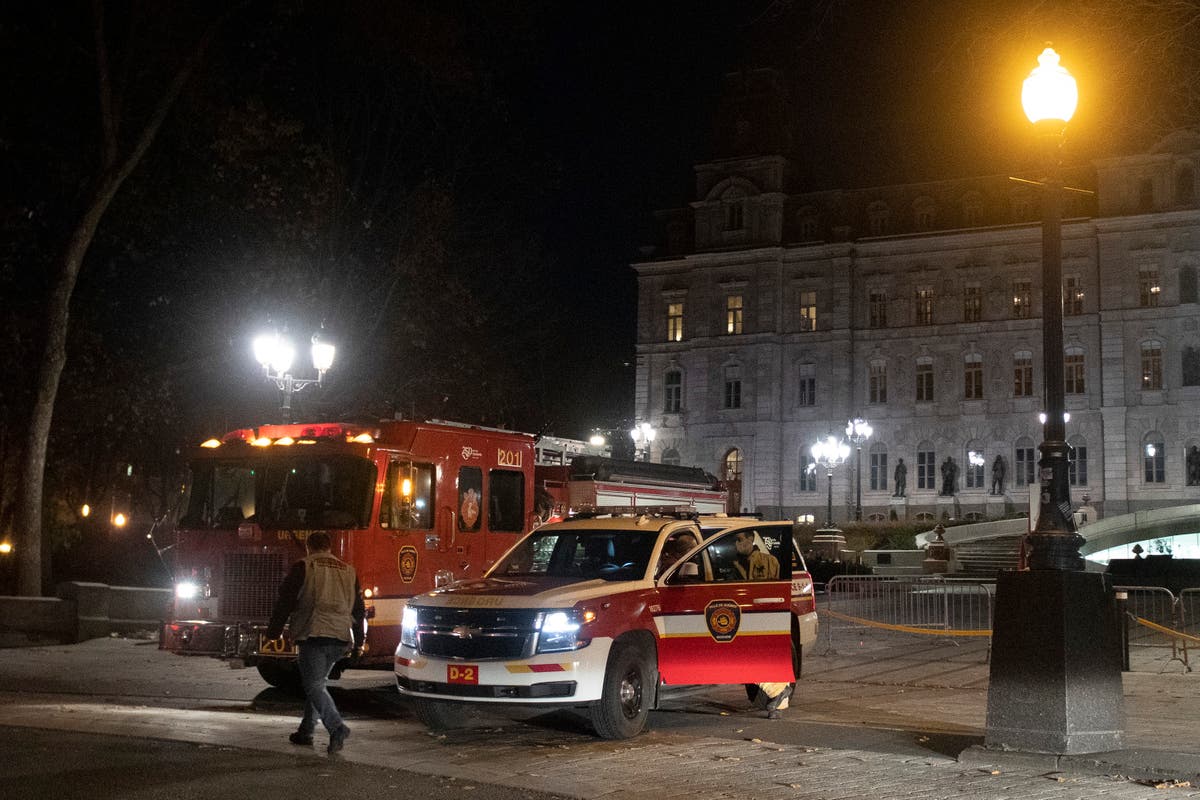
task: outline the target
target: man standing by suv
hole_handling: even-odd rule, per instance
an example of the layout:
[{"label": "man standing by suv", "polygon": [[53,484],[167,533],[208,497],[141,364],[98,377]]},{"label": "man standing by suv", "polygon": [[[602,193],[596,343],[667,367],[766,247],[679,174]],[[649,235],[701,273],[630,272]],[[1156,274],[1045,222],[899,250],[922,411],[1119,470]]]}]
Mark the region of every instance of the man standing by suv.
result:
[{"label": "man standing by suv", "polygon": [[350,651],[351,641],[356,652],[362,647],[365,609],[355,570],[331,554],[331,541],[328,532],[318,531],[309,534],[306,540],[307,556],[293,565],[281,585],[266,635],[272,638],[278,638],[290,616],[292,637],[299,647],[298,665],[306,701],[299,729],[288,737],[296,745],[312,745],[316,721],[318,717],[329,733],[328,753],[333,754],[341,750],[350,733],[327,689],[328,676],[334,665]]}]

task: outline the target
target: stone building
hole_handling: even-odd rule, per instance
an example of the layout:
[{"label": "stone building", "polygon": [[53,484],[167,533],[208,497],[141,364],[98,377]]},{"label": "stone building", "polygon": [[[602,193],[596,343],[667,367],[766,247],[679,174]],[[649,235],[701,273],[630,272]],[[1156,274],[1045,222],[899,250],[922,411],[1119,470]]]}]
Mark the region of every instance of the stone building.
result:
[{"label": "stone building", "polygon": [[[828,476],[811,466],[810,445],[831,433],[841,437],[848,419],[861,415],[875,430],[860,452],[863,519],[987,518],[1029,509],[1029,486],[1036,485],[1042,387],[1040,200],[1037,187],[1000,176],[808,193],[796,185],[783,138],[756,135],[779,110],[770,100],[771,72],[738,78],[763,92],[742,92],[761,119],[735,113],[726,140],[740,156],[695,165],[695,199],[686,207],[658,213],[659,239],[637,263],[638,312],[635,414],[658,428],[652,459],[702,466],[730,479],[739,506],[769,514],[825,520]],[[1197,501],[1200,492],[1200,210],[1195,183],[1200,163],[1200,134],[1180,131],[1142,155],[1108,158],[1069,172],[1067,182],[1095,193],[1067,193],[1063,221],[1064,356],[1072,498],[1104,515]],[[832,474],[835,523],[854,513],[856,467],[855,453]],[[906,469],[906,496],[894,498],[896,467],[902,458]],[[955,466],[953,493],[944,496],[942,468],[951,458]],[[992,484],[998,458],[1005,468],[1002,486]]]}]

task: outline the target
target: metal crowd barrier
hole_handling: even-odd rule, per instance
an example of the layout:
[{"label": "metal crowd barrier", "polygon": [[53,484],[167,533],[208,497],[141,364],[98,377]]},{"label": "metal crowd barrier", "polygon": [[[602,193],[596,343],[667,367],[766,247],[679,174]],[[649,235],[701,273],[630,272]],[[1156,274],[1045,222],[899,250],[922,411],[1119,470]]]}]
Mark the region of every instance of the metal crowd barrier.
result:
[{"label": "metal crowd barrier", "polygon": [[836,639],[851,629],[861,630],[866,628],[895,633],[953,639],[961,637],[987,637],[990,641],[994,600],[994,582],[983,579],[948,579],[939,575],[913,576],[840,575],[832,578],[826,585],[826,595],[818,604],[827,653],[836,652]]},{"label": "metal crowd barrier", "polygon": [[1115,591],[1124,594],[1125,632],[1127,647],[1170,648],[1170,656],[1162,668],[1177,660],[1190,673],[1189,648],[1200,644],[1200,618],[1200,589],[1183,589],[1178,597],[1165,588],[1156,587],[1115,586]]}]

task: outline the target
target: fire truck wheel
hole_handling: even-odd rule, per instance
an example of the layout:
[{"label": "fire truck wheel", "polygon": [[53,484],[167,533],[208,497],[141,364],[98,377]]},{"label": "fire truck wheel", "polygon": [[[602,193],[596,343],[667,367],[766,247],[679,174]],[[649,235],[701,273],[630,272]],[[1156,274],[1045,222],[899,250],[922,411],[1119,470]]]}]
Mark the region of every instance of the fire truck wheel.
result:
[{"label": "fire truck wheel", "polygon": [[462,704],[444,701],[414,698],[413,703],[414,712],[418,719],[429,729],[435,731],[451,730],[465,727],[468,719],[468,709]]},{"label": "fire truck wheel", "polygon": [[598,735],[605,739],[626,739],[635,736],[643,730],[648,716],[650,702],[657,679],[656,671],[652,659],[643,653],[641,649],[631,644],[617,644],[610,655],[605,674],[601,699],[593,704],[590,714],[593,725]]},{"label": "fire truck wheel", "polygon": [[302,693],[302,689],[299,671],[295,662],[279,660],[261,661],[257,666],[257,670],[265,682],[274,687],[294,693]]}]

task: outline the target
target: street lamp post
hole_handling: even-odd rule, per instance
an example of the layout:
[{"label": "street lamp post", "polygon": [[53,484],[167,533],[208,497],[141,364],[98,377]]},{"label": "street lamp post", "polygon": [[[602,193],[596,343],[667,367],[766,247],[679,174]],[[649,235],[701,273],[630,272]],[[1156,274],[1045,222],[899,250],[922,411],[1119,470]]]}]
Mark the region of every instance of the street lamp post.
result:
[{"label": "street lamp post", "polygon": [[855,521],[862,521],[861,475],[861,453],[863,443],[870,438],[873,432],[872,428],[866,420],[856,417],[848,422],[846,429],[847,438],[854,445],[856,452],[856,488]]},{"label": "street lamp post", "polygon": [[836,467],[845,461],[849,454],[849,446],[843,442],[836,439],[831,435],[824,440],[819,441],[812,446],[811,453],[816,463],[826,471],[828,483],[827,510],[825,529],[833,529],[832,512],[832,482],[833,472]]},{"label": "street lamp post", "polygon": [[312,384],[322,385],[324,374],[331,368],[335,354],[335,346],[314,334],[311,340],[311,357],[313,369],[317,372],[316,377],[297,378],[292,372],[295,349],[285,332],[281,334],[277,332],[258,336],[253,343],[254,357],[264,369],[266,377],[275,383],[283,394],[281,409],[284,422],[291,422],[291,395]]},{"label": "street lamp post", "polygon": [[1101,574],[1085,572],[1079,547],[1083,540],[1075,530],[1070,501],[1064,396],[1061,268],[1062,183],[1059,156],[1063,132],[1078,102],[1075,81],[1059,63],[1058,55],[1047,46],[1023,88],[1022,103],[1046,150],[1045,176],[1042,182],[1044,209],[1042,229],[1043,287],[1043,354],[1045,413],[1041,451],[1038,523],[1026,538],[1028,570],[1004,570],[997,575],[985,742],[988,750],[1062,754],[1091,753],[1121,749],[1124,724],[1123,699],[1115,596]]},{"label": "street lamp post", "polygon": [[631,429],[630,435],[634,443],[635,451],[635,460],[651,461],[651,445],[655,439],[657,431],[649,422],[642,422]]}]

